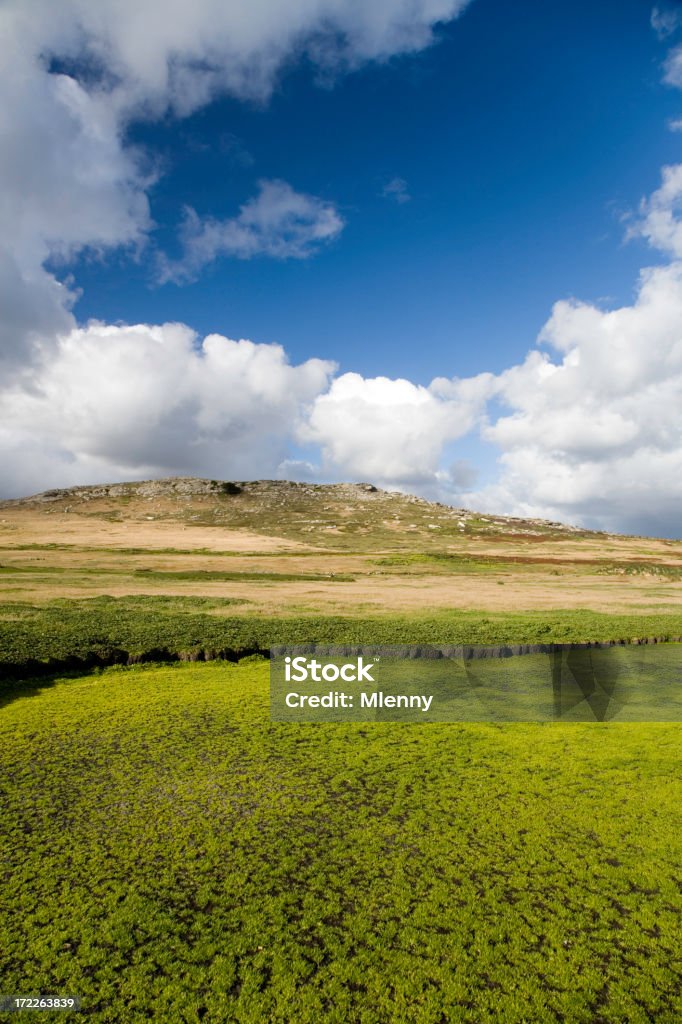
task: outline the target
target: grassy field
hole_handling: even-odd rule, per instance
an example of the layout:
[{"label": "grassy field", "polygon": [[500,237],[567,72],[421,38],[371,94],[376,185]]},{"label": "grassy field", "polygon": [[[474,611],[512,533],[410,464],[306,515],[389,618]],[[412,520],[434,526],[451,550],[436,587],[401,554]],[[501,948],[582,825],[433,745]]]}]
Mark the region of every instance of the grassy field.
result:
[{"label": "grassy field", "polygon": [[[359,485],[315,486],[262,481],[246,484],[180,480],[60,492],[0,507],[0,993],[81,995],[86,1015],[97,1022],[343,1024],[644,1024],[682,1020],[680,973],[680,724],[297,724],[268,721],[268,665],[261,660],[220,661],[285,643],[494,644],[681,637],[682,542],[579,532],[550,523],[482,516]],[[94,663],[173,660],[186,662],[91,670]]]},{"label": "grassy field", "polygon": [[4,992],[55,992],[82,995],[86,1016],[103,1021],[379,1024],[385,1022],[499,1024],[676,1024],[682,1017],[680,962],[681,856],[680,727],[659,725],[277,725],[269,723],[266,663],[216,664],[117,669],[16,692],[1,717],[0,763],[5,910],[0,923],[0,962]]},{"label": "grassy field", "polygon": [[231,600],[156,596],[53,601],[40,604],[0,602],[0,693],[4,674],[22,677],[27,669],[34,673],[40,660],[97,657],[107,659],[148,654],[158,659],[180,653],[217,655],[221,651],[230,656],[248,651],[267,651],[271,645],[286,643],[467,643],[482,644],[628,640],[646,638],[668,639],[682,635],[682,613],[610,615],[589,610],[537,612],[437,611],[420,615],[288,616],[284,613],[276,617],[237,614]]},{"label": "grassy field", "polygon": [[682,592],[682,542],[598,534],[539,521],[486,516],[360,485],[295,485],[280,481],[242,483],[225,492],[217,481],[175,481],[113,487],[76,489],[14,503],[0,503],[0,595],[6,602],[36,605],[59,599],[77,601],[98,598],[177,598],[231,602],[237,615],[267,617],[406,617],[471,610],[561,612],[586,610],[615,615],[669,615],[679,611]]}]

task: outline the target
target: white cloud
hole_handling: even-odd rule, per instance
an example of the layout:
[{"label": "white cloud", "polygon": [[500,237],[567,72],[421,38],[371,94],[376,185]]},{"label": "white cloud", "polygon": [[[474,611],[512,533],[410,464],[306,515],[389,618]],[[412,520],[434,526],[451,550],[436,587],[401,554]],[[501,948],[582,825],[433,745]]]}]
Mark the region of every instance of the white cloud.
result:
[{"label": "white cloud", "polygon": [[[332,76],[365,63],[419,50],[431,44],[436,24],[458,15],[468,0],[291,0],[254,0],[248,5],[212,0],[62,0],[6,0],[0,9],[0,135],[0,271],[2,384],[0,422],[5,459],[4,489],[11,494],[59,483],[183,471],[246,476],[272,472],[287,458],[289,439],[298,436],[305,407],[325,392],[331,365],[316,359],[292,368],[281,349],[209,336],[199,346],[192,332],[182,325],[111,327],[97,323],[79,329],[70,310],[78,291],[45,267],[48,260],[68,260],[87,247],[99,252],[123,245],[139,251],[153,228],[147,194],[155,175],[149,157],[126,143],[126,130],[133,120],[187,115],[222,92],[264,103],[287,62],[304,56]],[[185,255],[179,266],[167,268],[168,276],[194,272],[221,253],[239,257],[305,258],[340,232],[344,223],[332,203],[298,193],[284,182],[271,181],[230,220],[200,219],[190,210],[184,226]]]},{"label": "white cloud", "polygon": [[273,476],[287,452],[287,444],[307,404],[325,389],[335,364],[316,359],[291,367],[280,345],[261,345],[210,334],[200,344],[193,331],[183,325],[114,327],[93,323],[61,338],[56,352],[36,370],[29,389],[18,384],[4,391],[0,427],[6,453],[3,486],[7,495],[60,483],[131,478],[179,473],[232,477]]},{"label": "white cloud", "polygon": [[682,163],[662,168],[662,183],[660,188],[640,204],[640,216],[627,231],[628,237],[644,237],[651,246],[677,258],[682,257],[682,223],[679,218],[682,208]]},{"label": "white cloud", "polygon": [[[17,495],[56,485],[182,473],[239,478],[285,475],[313,479],[366,479],[385,486],[406,489],[492,511],[554,518],[603,528],[676,535],[682,497],[682,267],[682,261],[644,271],[635,303],[609,311],[573,301],[558,302],[539,339],[544,346],[498,376],[487,374],[461,379],[436,378],[427,388],[406,380],[368,379],[351,372],[334,378],[335,365],[317,359],[291,367],[282,348],[211,336],[200,342],[185,325],[112,327],[94,323],[63,336],[54,355],[45,357],[29,382],[11,384],[2,393],[0,435],[5,451],[4,493]],[[452,445],[480,428],[485,441],[501,450],[501,476],[493,486],[462,494],[473,482],[470,466],[452,459]],[[503,410],[488,422],[484,417],[494,400]],[[306,462],[297,454],[307,445]]]},{"label": "white cloud", "polygon": [[671,8],[662,8],[654,7],[651,14],[651,25],[660,40],[666,38],[677,30],[682,24],[682,13],[679,9]]},{"label": "white cloud", "polygon": [[556,355],[536,348],[523,363],[500,373],[491,392],[507,410],[482,430],[483,439],[499,446],[501,472],[497,483],[466,497],[472,504],[498,511],[548,517],[612,530],[679,536],[682,485],[682,165],[663,167],[661,187],[640,204],[640,216],[628,229],[628,237],[641,237],[673,259],[668,265],[642,270],[635,303],[608,311],[577,301],[558,301],[538,340]]},{"label": "white cloud", "polygon": [[[461,464],[455,464],[452,472],[441,464],[448,444],[473,429],[495,380],[490,373],[466,380],[435,379],[427,388],[405,380],[367,379],[351,372],[332,380],[335,364],[316,359],[291,367],[282,348],[212,335],[200,342],[186,325],[113,327],[93,322],[60,338],[57,350],[35,370],[29,388],[17,382],[3,391],[0,436],[5,453],[4,495],[13,495],[71,483],[139,478],[180,473],[239,478],[288,475],[321,479],[368,479],[389,487],[421,489],[431,494],[463,485]],[[320,459],[307,463],[292,454],[302,444],[314,447]]]},{"label": "white cloud", "polygon": [[96,95],[91,96],[71,78],[63,75],[48,75],[29,66],[16,53],[2,54],[0,77],[3,101],[0,107],[0,235],[0,293],[3,299],[0,326],[0,357],[6,369],[26,362],[35,346],[53,344],[55,334],[74,325],[68,311],[75,295],[43,267],[48,257],[67,257],[80,249],[140,244],[151,223],[145,190],[148,180],[135,150],[122,150],[117,122],[106,102]]},{"label": "white cloud", "polygon": [[286,182],[275,180],[259,182],[259,193],[241,207],[237,216],[229,219],[200,218],[193,209],[187,207],[181,232],[184,254],[179,261],[163,261],[160,268],[160,281],[193,279],[201,269],[222,254],[246,260],[260,255],[278,259],[306,259],[318,251],[320,247],[337,237],[343,229],[344,221],[333,205],[316,197],[295,192]]},{"label": "white cloud", "polygon": [[427,387],[416,385],[404,379],[393,380],[383,377],[366,379],[356,373],[347,373],[335,379],[327,392],[317,397],[299,434],[300,440],[320,446],[323,472],[338,478],[363,479],[393,487],[432,487],[443,482],[447,475],[442,469],[441,460],[444,446],[473,429],[482,410],[493,377],[487,373],[465,381],[437,379]]},{"label": "white cloud", "polygon": [[381,195],[385,198],[391,199],[401,205],[410,201],[411,197],[408,190],[407,182],[403,178],[395,177],[385,184],[382,190]]},{"label": "white cloud", "polygon": [[496,379],[496,397],[511,409],[485,428],[483,438],[500,446],[502,471],[500,482],[469,499],[487,507],[636,532],[679,533],[679,511],[682,498],[682,261],[643,272],[635,304],[606,312],[586,303],[558,302],[539,339],[561,356],[556,362],[546,352],[532,351],[521,365],[510,368]]},{"label": "white cloud", "polygon": [[283,63],[292,56],[305,55],[322,67],[353,67],[368,60],[384,60],[396,54],[418,51],[433,42],[433,28],[438,22],[449,20],[461,11],[468,0],[370,0],[362,5],[351,0],[292,0],[284,5],[276,0],[251,0],[249,4],[219,0],[100,0],[62,0],[57,8],[51,0],[5,0],[3,17],[12,32],[33,44],[34,50],[70,57],[86,56],[111,79],[119,106],[144,105],[153,115],[169,106],[182,116],[223,92],[263,100],[269,96]]},{"label": "white cloud", "polygon": [[682,46],[677,46],[670,50],[666,58],[664,65],[664,81],[668,84],[678,88],[682,88]]}]

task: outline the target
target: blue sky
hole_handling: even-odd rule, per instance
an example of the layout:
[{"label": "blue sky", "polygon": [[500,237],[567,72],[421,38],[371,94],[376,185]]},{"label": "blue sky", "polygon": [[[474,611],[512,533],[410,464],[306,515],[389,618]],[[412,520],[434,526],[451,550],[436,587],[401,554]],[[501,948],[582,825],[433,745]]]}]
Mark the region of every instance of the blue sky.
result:
[{"label": "blue sky", "polygon": [[[252,194],[259,178],[287,180],[295,189],[334,201],[347,223],[341,237],[313,259],[287,261],[218,259],[194,284],[155,286],[150,263],[107,258],[101,263],[80,263],[75,276],[85,293],[75,309],[79,318],[156,322],[178,319],[199,330],[283,344],[294,361],[318,354],[366,375],[406,376],[425,385],[435,376],[499,371],[526,353],[558,297],[575,295],[590,301],[628,302],[644,258],[641,243],[624,244],[621,219],[658,183],[660,165],[676,161],[681,140],[666,129],[666,120],[680,110],[679,97],[660,80],[661,46],[649,26],[650,8],[639,2],[537,4],[476,0],[459,20],[439,29],[439,43],[418,54],[365,68],[322,89],[312,68],[295,66],[283,77],[267,106],[222,99],[184,120],[133,126],[130,137],[163,160],[164,175],[149,193],[157,243],[171,252],[184,203],[203,215],[230,217]],[[385,184],[403,178],[410,200],[401,204],[381,196]]]},{"label": "blue sky", "polygon": [[[678,242],[673,238],[682,183],[661,187],[663,167],[676,171],[682,136],[669,125],[682,115],[679,5],[652,7],[637,0],[542,4],[528,0],[428,0],[369,3],[362,11],[348,0],[220,5],[198,0],[174,35],[159,0],[103,4],[95,13],[83,0],[65,0],[35,28],[12,0],[2,17],[27,86],[10,89],[6,167],[7,302],[0,337],[8,354],[5,401],[10,491],[60,483],[187,472],[209,475],[290,475],[332,480],[369,475],[379,483],[502,512],[545,515],[610,528],[672,534],[677,530],[679,421],[667,404],[676,364]],[[198,380],[173,411],[163,406],[154,381]],[[613,386],[608,367],[650,365],[660,369]],[[135,375],[145,416],[130,408],[125,376]],[[183,325],[182,342],[162,332],[168,322]],[[224,338],[212,356],[203,349],[207,334]],[[205,377],[223,382],[209,404]],[[643,293],[642,269],[659,268]],[[253,402],[233,411],[235,391]],[[544,406],[537,398],[552,375]]]}]

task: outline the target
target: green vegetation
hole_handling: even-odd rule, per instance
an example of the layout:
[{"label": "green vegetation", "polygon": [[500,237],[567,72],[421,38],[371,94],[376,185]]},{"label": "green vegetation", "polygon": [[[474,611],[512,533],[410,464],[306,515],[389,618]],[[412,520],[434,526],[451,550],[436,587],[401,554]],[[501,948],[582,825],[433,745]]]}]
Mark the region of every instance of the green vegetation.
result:
[{"label": "green vegetation", "polygon": [[[65,551],[76,553],[112,554],[117,556],[138,555],[146,555],[151,556],[164,555],[225,557],[230,558],[282,558],[281,551],[260,552],[250,551],[242,552],[234,550],[216,550],[207,547],[197,548],[151,547],[113,547],[51,542],[47,543],[29,543],[0,546],[0,552],[31,551]],[[296,551],[296,558],[317,558],[321,552],[313,549]],[[335,557],[352,556],[356,552],[349,551],[335,552]]]},{"label": "green vegetation", "polygon": [[608,575],[650,576],[665,579],[682,580],[682,569],[678,566],[664,565],[656,563],[638,562],[625,562],[620,564],[612,563],[608,564],[598,569],[597,573]]},{"label": "green vegetation", "polygon": [[289,582],[314,581],[351,582],[355,580],[354,576],[348,574],[328,573],[309,573],[250,571],[195,570],[161,571],[148,568],[134,569],[134,575],[139,575],[149,580],[168,581],[172,582],[181,581],[203,582],[214,581],[223,581]]},{"label": "green vegetation", "polygon": [[483,566],[488,567],[496,563],[490,558],[475,558],[465,554],[451,552],[419,552],[413,553],[405,552],[382,557],[376,560],[376,565],[390,567],[400,567],[412,565],[437,565],[457,571],[460,567],[477,566]]},{"label": "green vegetation", "polygon": [[[158,570],[151,568],[131,568],[124,565],[118,568],[106,567],[107,576],[128,576],[163,582],[230,582],[237,581],[290,582],[353,582],[356,576],[346,573],[327,572],[323,573],[310,573],[266,571],[214,570],[193,569],[177,570]],[[44,565],[0,565],[0,576],[45,575],[103,576],[103,568],[77,565],[64,566]],[[123,552],[119,554],[129,554],[132,552]]]},{"label": "green vegetation", "polygon": [[455,573],[492,572],[503,570],[509,572],[552,571],[557,575],[560,569],[569,570],[574,574],[645,576],[674,580],[682,580],[682,570],[681,566],[642,561],[627,561],[615,562],[600,558],[578,560],[566,557],[522,555],[507,554],[500,556],[488,554],[476,557],[461,552],[404,552],[388,555],[375,560],[376,565],[382,567],[426,567],[430,575],[436,566],[445,572]]},{"label": "green vegetation", "polygon": [[682,613],[653,615],[606,615],[587,610],[504,613],[465,611],[437,612],[420,616],[286,616],[233,615],[234,600],[190,597],[134,597],[116,598],[104,596],[90,599],[50,601],[40,605],[6,602],[0,605],[0,668],[33,660],[83,658],[92,653],[106,659],[117,651],[140,653],[158,650],[174,653],[198,649],[235,652],[267,649],[274,644],[315,642],[326,643],[477,643],[481,644],[584,641],[654,637],[669,639],[682,635]]},{"label": "green vegetation", "polygon": [[[370,486],[184,480],[65,491],[7,512],[0,556],[0,858],[4,900],[0,926],[2,992],[82,995],[86,1017],[107,1024],[223,1022],[246,1024],[673,1024],[682,1018],[680,987],[680,726],[671,724],[271,723],[268,718],[268,666],[260,657],[188,665],[169,661],[235,658],[285,643],[538,643],[681,637],[679,544],[582,534],[548,523],[488,517],[377,491]],[[523,610],[563,599],[547,573],[561,575],[567,603],[584,603],[580,610]],[[652,653],[674,661],[674,650],[648,647],[616,652],[646,667]],[[299,541],[291,550],[262,550],[255,533]],[[498,661],[487,673],[503,688],[519,679]],[[468,667],[479,702],[489,697],[479,666]],[[89,671],[97,664],[146,660],[159,664]],[[126,521],[132,531],[101,531],[96,519]],[[510,698],[517,709],[527,699],[518,684]],[[237,542],[219,529],[250,531]],[[116,535],[135,547],[116,548]]]},{"label": "green vegetation", "polygon": [[6,910],[0,922],[0,971],[5,992],[81,994],[88,1019],[105,1022],[194,1022],[374,1024],[567,1024],[676,1024],[682,1016],[680,989],[680,727],[668,725],[293,725],[268,723],[267,665],[255,663],[117,669],[19,692],[0,717],[1,856],[5,874]]},{"label": "green vegetation", "polygon": [[547,563],[527,563],[517,564],[513,558],[492,556],[476,557],[458,553],[442,552],[425,552],[421,553],[403,553],[387,556],[376,560],[375,564],[380,567],[395,568],[415,567],[425,574],[432,575],[435,568],[443,572],[457,574],[484,572],[543,570],[547,569]]}]

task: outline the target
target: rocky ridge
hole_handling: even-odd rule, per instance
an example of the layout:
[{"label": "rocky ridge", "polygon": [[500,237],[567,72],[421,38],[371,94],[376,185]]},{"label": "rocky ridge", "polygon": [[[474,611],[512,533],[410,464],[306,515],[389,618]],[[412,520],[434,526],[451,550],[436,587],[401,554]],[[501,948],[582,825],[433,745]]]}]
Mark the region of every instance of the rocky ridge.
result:
[{"label": "rocky ridge", "polygon": [[542,536],[548,533],[571,535],[591,532],[550,520],[483,514],[397,491],[386,491],[368,482],[323,484],[277,480],[229,481],[188,477],[173,477],[165,479],[71,487],[48,490],[32,496],[1,502],[0,507],[18,506],[45,507],[61,511],[78,512],[89,506],[101,506],[160,503],[157,510],[170,517],[197,505],[197,519],[212,504],[214,514],[221,520],[229,520],[236,516],[239,525],[247,525],[246,520],[253,519],[256,525],[262,517],[295,518],[299,532],[311,532],[343,530],[355,514],[366,517],[371,503],[373,517],[379,517],[383,525],[392,525],[405,531],[423,528],[436,531],[446,528],[483,533],[513,533]]}]

